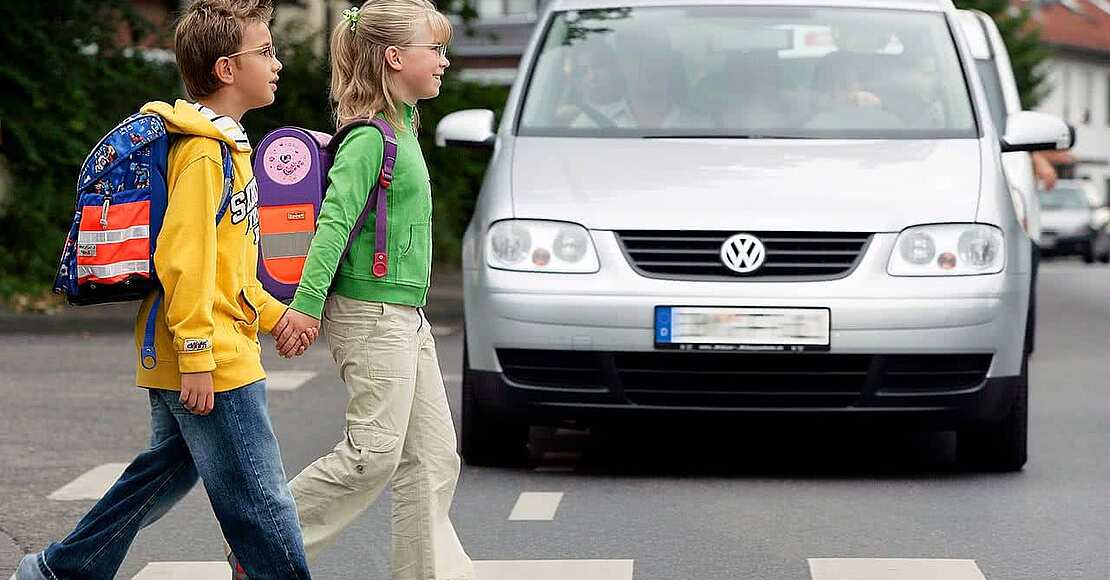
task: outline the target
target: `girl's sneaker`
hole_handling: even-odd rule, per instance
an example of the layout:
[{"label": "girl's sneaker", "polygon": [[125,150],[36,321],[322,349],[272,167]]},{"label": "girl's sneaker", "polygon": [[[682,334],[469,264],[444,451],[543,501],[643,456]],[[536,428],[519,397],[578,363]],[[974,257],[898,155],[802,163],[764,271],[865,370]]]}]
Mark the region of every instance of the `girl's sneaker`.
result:
[{"label": "girl's sneaker", "polygon": [[227,554],[228,562],[232,572],[231,577],[232,580],[249,580],[244,568],[239,563],[233,552]]}]

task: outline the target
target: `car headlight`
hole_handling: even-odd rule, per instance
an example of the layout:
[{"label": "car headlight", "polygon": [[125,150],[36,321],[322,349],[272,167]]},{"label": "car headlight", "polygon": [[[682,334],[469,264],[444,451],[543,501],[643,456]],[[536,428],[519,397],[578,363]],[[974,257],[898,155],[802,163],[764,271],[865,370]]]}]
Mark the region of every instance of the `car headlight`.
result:
[{"label": "car headlight", "polygon": [[496,222],[490,226],[485,251],[487,263],[492,268],[521,271],[564,273],[593,273],[599,271],[599,261],[589,232],[581,225],[564,222],[510,219]]},{"label": "car headlight", "polygon": [[888,265],[888,273],[893,276],[938,276],[994,274],[1002,271],[1005,261],[1005,245],[1002,231],[994,226],[982,224],[942,224],[910,227],[903,231],[898,237]]}]

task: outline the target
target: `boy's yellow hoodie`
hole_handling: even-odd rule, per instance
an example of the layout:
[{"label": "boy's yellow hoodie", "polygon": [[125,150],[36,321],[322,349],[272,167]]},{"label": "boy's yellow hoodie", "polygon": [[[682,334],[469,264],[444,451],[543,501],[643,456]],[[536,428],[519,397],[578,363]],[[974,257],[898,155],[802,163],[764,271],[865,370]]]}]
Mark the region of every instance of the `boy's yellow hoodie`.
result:
[{"label": "boy's yellow hoodie", "polygon": [[[182,373],[212,371],[216,393],[242,387],[264,378],[258,332],[269,332],[283,316],[286,306],[263,290],[257,276],[259,228],[257,186],[252,172],[249,143],[239,123],[200,105],[179,100],[172,106],[163,102],[147,103],[141,111],[160,115],[174,138],[169,153],[167,174],[168,202],[154,257],[154,266],[164,292],[157,319],[155,338],[157,365],[149,370],[137,365],[137,385],[179,391]],[[215,218],[223,193],[222,155],[218,141],[228,144],[235,169],[231,205],[217,226]],[[137,318],[135,332],[137,350],[141,348],[147,315],[155,297],[154,293],[144,301]]]}]

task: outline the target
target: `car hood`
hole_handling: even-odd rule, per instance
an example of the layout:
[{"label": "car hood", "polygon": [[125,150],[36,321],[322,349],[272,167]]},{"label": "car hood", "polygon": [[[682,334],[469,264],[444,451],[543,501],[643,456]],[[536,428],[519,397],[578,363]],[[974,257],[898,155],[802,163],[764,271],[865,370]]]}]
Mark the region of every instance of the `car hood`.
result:
[{"label": "car hood", "polygon": [[810,230],[867,232],[894,232],[915,224],[975,221],[981,176],[979,143],[975,140],[885,141],[663,139],[586,139],[525,137],[514,140],[512,190],[515,217],[572,221],[593,229],[745,229],[759,231]]}]

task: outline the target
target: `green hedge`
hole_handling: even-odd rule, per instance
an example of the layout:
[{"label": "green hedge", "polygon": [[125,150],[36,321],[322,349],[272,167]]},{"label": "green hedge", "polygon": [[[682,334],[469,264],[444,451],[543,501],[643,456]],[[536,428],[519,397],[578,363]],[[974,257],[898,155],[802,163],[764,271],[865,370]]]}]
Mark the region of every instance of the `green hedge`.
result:
[{"label": "green hedge", "polygon": [[[142,32],[145,24],[114,0],[52,0],[48,2],[0,3],[0,19],[8,28],[0,38],[0,51],[6,56],[0,63],[0,123],[3,155],[11,171],[12,185],[6,204],[0,210],[0,298],[45,292],[52,283],[58,256],[72,213],[77,171],[81,162],[100,136],[148,100],[173,100],[182,94],[174,67],[143,60],[115,47],[122,18]],[[468,220],[488,157],[486,152],[436,149],[433,145],[435,123],[447,112],[472,107],[491,108],[500,114],[508,89],[461,82],[447,77],[440,97],[420,106],[424,128],[421,135],[433,181],[436,208],[435,249],[438,262],[458,261],[460,237]],[[328,132],[332,125],[327,98],[327,62],[304,41],[280,42],[284,67],[276,104],[266,109],[249,113],[243,121],[255,142],[274,127],[291,124]]]}]

